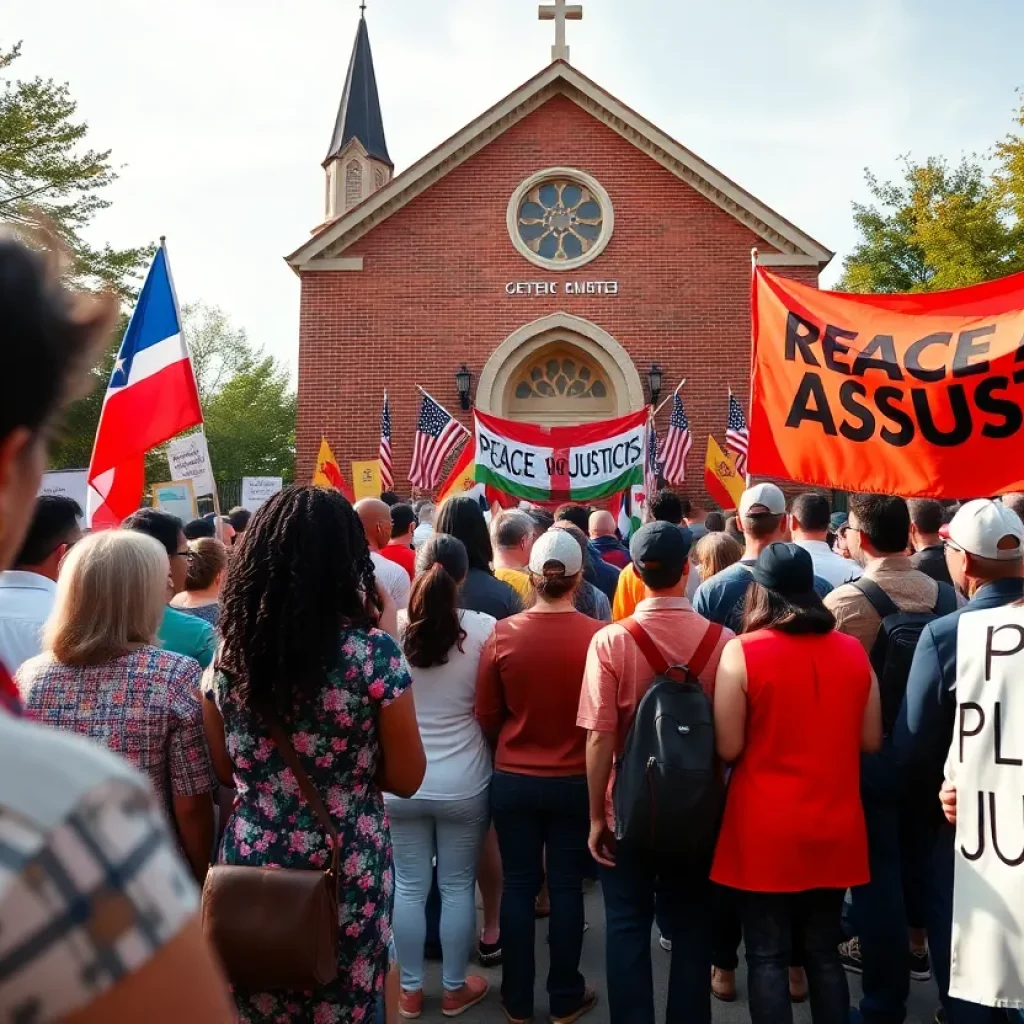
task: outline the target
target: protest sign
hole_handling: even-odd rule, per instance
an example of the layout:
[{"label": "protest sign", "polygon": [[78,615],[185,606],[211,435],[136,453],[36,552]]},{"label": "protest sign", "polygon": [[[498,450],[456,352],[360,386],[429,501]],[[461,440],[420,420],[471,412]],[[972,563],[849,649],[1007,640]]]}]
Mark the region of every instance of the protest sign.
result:
[{"label": "protest sign", "polygon": [[824,292],[756,268],[753,289],[753,368],[748,469],[750,473],[784,477],[820,487],[916,496],[962,498],[1024,490],[1024,462],[1019,456],[1024,410],[1024,273],[957,291],[907,295],[862,295]]},{"label": "protest sign", "polygon": [[643,472],[647,411],[643,410],[620,418],[569,427],[541,427],[475,412],[475,479],[508,496],[535,502],[590,501],[609,497],[643,483]]},{"label": "protest sign", "polygon": [[39,495],[59,495],[74,499],[85,513],[87,503],[88,479],[88,469],[76,469],[72,470],[51,471],[44,473],[39,491]]},{"label": "protest sign", "polygon": [[955,732],[946,765],[946,775],[957,787],[957,816],[954,879],[950,996],[992,1007],[1024,1007],[1024,818],[1024,695],[1019,684],[1024,672],[1024,607],[1009,606],[962,615],[958,621],[956,683],[957,714]]},{"label": "protest sign", "polygon": [[356,501],[366,498],[379,498],[382,488],[381,481],[380,462],[375,460],[351,461],[351,475],[354,497]]},{"label": "protest sign", "polygon": [[271,497],[282,489],[283,481],[281,476],[263,476],[259,477],[242,477],[240,505],[249,511],[254,513]]},{"label": "protest sign", "polygon": [[183,480],[156,484],[152,485],[153,507],[163,510],[177,517],[184,524],[198,517],[197,504],[192,480]]},{"label": "protest sign", "polygon": [[214,495],[215,487],[205,435],[202,430],[171,440],[168,446],[168,459],[172,480],[192,480],[196,496]]}]

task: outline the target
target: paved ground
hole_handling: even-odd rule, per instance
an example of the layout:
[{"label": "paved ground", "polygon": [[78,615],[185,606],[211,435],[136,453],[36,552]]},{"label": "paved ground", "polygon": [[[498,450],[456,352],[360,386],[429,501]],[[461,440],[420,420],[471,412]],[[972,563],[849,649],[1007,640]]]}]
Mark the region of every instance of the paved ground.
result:
[{"label": "paved ground", "polygon": [[[589,982],[597,987],[602,1000],[597,1009],[583,1019],[586,1024],[612,1024],[605,1001],[603,907],[599,887],[586,895],[587,917],[590,927],[584,938],[582,969]],[[488,971],[473,965],[472,970],[486,975],[493,986],[484,1002],[457,1018],[462,1024],[503,1024],[506,1019],[500,1008],[498,989],[501,977],[500,968]],[[907,1024],[931,1024],[938,999],[934,983],[912,983]],[[713,1019],[716,1024],[738,1024],[749,1020],[744,973],[742,966],[739,975],[739,997],[736,1003],[724,1004],[713,1000]],[[534,1021],[539,1024],[547,1020],[543,970],[547,955],[545,921],[537,923],[537,950],[538,980]],[[432,1024],[446,1020],[440,1012],[440,965],[432,962],[428,967],[425,1010],[420,1020]],[[656,935],[652,938],[652,959],[654,966],[658,1019],[663,1020],[669,957],[657,944]],[[794,1007],[794,1024],[810,1024],[810,1009],[805,1005]],[[848,975],[851,983],[851,1001],[855,1004],[860,996],[858,979]]]}]

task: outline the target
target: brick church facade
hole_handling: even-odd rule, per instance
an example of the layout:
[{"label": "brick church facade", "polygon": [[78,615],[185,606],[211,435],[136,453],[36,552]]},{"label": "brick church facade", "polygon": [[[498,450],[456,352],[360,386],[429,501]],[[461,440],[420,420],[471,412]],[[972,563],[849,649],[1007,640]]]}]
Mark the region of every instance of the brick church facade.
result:
[{"label": "brick church facade", "polygon": [[[365,20],[361,20],[326,167],[326,221],[288,260],[301,280],[298,434],[298,479],[309,476],[322,434],[326,435],[346,475],[351,460],[376,458],[383,388],[390,392],[396,489],[405,494],[422,387],[469,426],[472,413],[461,410],[454,373],[464,365],[472,372],[471,399],[483,412],[546,424],[581,422],[623,414],[647,404],[651,366],[661,367],[664,398],[685,377],[683,396],[695,440],[686,473],[700,491],[707,433],[724,436],[728,387],[747,403],[750,331],[749,301],[751,252],[779,273],[813,285],[832,253],[559,58],[405,172],[393,177],[384,135]],[[656,424],[663,435],[669,410],[666,405]]]}]

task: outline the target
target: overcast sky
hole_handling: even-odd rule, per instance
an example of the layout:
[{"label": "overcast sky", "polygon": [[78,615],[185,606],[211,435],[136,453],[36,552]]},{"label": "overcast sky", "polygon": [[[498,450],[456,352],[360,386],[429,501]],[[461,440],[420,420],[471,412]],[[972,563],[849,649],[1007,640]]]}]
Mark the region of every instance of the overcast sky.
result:
[{"label": "overcast sky", "polygon": [[[110,147],[122,173],[91,233],[94,240],[134,246],[166,234],[180,300],[218,304],[253,340],[294,367],[297,352],[298,280],[281,258],[299,246],[323,216],[323,160],[329,140],[359,13],[357,0],[87,0],[2,0],[0,45],[23,39],[23,56],[12,69],[20,78],[40,74],[69,82],[96,148]],[[1018,85],[1024,84],[1024,5],[1006,0],[777,0],[586,0],[584,21],[567,26],[573,64],[838,254],[822,281],[831,283],[854,239],[850,202],[864,197],[863,167],[893,176],[900,157],[982,151],[1011,127]],[[549,58],[554,26],[536,21],[536,0],[368,0],[367,14],[390,154],[400,171],[542,68]]]}]

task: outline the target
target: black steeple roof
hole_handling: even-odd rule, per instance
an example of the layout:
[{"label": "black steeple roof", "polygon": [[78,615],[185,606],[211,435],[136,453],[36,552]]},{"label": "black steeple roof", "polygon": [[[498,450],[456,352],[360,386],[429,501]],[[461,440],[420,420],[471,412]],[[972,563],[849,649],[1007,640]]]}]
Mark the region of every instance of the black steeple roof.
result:
[{"label": "black steeple roof", "polygon": [[369,157],[377,159],[393,167],[387,149],[371,50],[366,22],[364,15],[359,22],[334,130],[326,159],[331,160],[351,139],[356,139],[363,145]]}]

